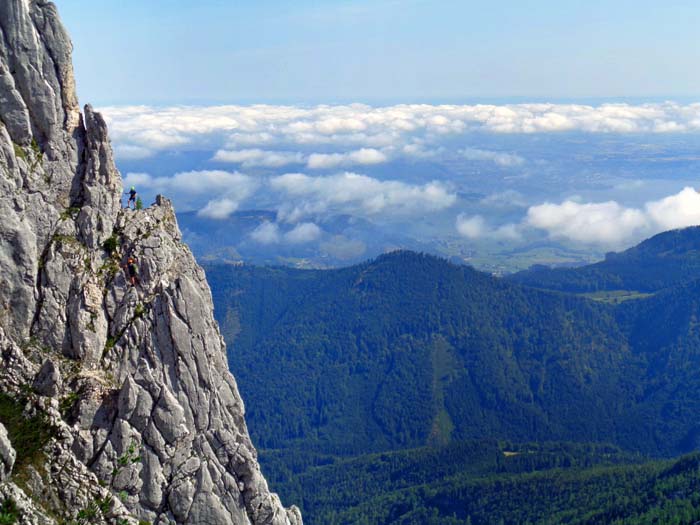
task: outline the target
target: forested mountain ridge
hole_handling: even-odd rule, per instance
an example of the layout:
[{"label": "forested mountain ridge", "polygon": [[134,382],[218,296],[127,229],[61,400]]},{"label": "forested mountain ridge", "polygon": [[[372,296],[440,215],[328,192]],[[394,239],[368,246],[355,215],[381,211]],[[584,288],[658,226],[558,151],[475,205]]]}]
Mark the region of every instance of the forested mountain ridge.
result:
[{"label": "forested mountain ridge", "polygon": [[611,441],[630,449],[656,454],[672,454],[687,451],[695,433],[685,411],[666,410],[678,395],[693,400],[698,383],[690,372],[659,385],[654,382],[696,358],[691,344],[681,362],[662,357],[682,341],[690,341],[684,332],[649,345],[643,329],[653,326],[653,319],[643,321],[644,306],[664,310],[670,307],[663,294],[653,302],[633,301],[621,308],[566,294],[532,289],[427,255],[396,251],[355,267],[318,271],[252,267],[210,266],[206,269],[213,290],[216,313],[230,348],[229,363],[252,406],[249,414],[252,436],[264,448],[304,446],[323,452],[350,454],[410,447],[485,436],[525,441],[540,440]]},{"label": "forested mountain ridge", "polygon": [[608,253],[603,261],[585,266],[573,268],[552,268],[539,266],[508,276],[509,281],[541,288],[571,292],[590,292],[616,290],[631,290],[643,292],[654,292],[700,278],[700,225],[686,228],[668,231],[656,235],[629,249],[619,253]]},{"label": "forested mountain ridge", "polygon": [[[694,272],[699,228],[663,233],[622,254],[608,256],[606,279],[632,285],[650,275],[661,275],[651,292],[620,303],[592,300],[580,290],[598,290],[599,283],[585,284],[586,267],[573,274],[582,284],[572,293],[547,289],[533,280],[523,285],[423,254],[398,251],[350,268],[322,270],[215,265],[206,268],[223,334],[229,344],[229,362],[246,397],[254,402],[249,414],[252,438],[262,447],[262,464],[286,498],[302,506],[310,523],[444,524],[509,523],[687,523],[700,518],[700,501],[696,496],[697,458],[636,466],[640,458],[607,452],[590,464],[588,443],[614,443],[629,451],[668,456],[695,450],[700,444],[700,322],[700,281]],[[552,446],[550,459],[520,454],[527,441],[571,440],[583,445]],[[513,439],[509,447],[464,439]],[[655,259],[666,263],[664,276],[653,271]],[[507,470],[520,461],[529,466],[521,471]],[[369,500],[357,496],[369,493],[376,495]]]}]

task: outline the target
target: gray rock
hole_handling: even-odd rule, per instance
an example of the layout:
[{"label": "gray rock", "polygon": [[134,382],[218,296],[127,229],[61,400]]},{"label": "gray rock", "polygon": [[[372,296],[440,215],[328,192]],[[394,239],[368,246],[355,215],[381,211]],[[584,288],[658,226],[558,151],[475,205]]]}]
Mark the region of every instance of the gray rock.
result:
[{"label": "gray rock", "polygon": [[[44,450],[48,461],[37,470],[29,470],[26,492],[10,486],[18,501],[26,502],[28,523],[54,523],[30,505],[33,497],[54,514],[69,520],[97,499],[112,498],[110,508],[100,512],[95,523],[138,522],[193,524],[301,525],[298,509],[286,510],[264,480],[245,424],[244,406],[227,365],[225,347],[214,318],[211,294],[203,272],[182,240],[171,203],[160,195],[152,207],[139,212],[120,209],[121,177],[115,168],[105,120],[88,105],[80,116],[71,63],[71,44],[52,3],[42,0],[3,0],[0,4],[0,312],[0,390],[19,399],[32,385],[37,393],[28,395],[25,405],[27,416],[42,414],[56,431]],[[131,287],[120,266],[129,255],[137,258],[141,282]],[[0,475],[6,477],[11,468],[10,452],[0,432]],[[111,237],[117,249],[108,254],[102,245]]]},{"label": "gray rock", "polygon": [[86,150],[87,158],[80,196],[81,208],[77,221],[80,237],[87,246],[93,249],[99,248],[104,241],[112,235],[114,225],[120,205],[122,188],[121,183],[121,178],[114,164],[111,146],[107,134],[107,127],[104,120],[100,114],[93,111],[92,107],[88,105],[85,107],[86,141]]},{"label": "gray rock", "polygon": [[39,504],[30,498],[18,487],[12,483],[0,483],[0,501],[4,501],[8,499],[14,502],[21,516],[21,519],[18,525],[55,525],[55,521],[46,514]]},{"label": "gray rock", "polygon": [[9,478],[13,468],[16,457],[16,453],[10,441],[5,427],[0,422],[0,482],[2,482]]},{"label": "gray rock", "polygon": [[[59,139],[62,131],[76,129],[79,118],[71,58],[72,46],[65,30],[61,25],[54,5],[48,2],[11,0],[0,3],[0,26],[3,31],[3,69],[9,70],[13,78],[13,87],[24,102],[31,126],[31,135],[38,135],[41,141]],[[20,144],[25,136],[13,136]]]},{"label": "gray rock", "polygon": [[34,381],[33,387],[36,392],[45,396],[56,396],[60,391],[62,384],[62,380],[60,370],[54,361],[48,358],[43,364],[38,373]]}]

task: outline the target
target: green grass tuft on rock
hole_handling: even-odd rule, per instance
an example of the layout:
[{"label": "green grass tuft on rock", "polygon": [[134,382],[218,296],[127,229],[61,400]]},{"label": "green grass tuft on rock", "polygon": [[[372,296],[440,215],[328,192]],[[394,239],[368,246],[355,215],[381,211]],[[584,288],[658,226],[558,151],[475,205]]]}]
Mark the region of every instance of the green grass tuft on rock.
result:
[{"label": "green grass tuft on rock", "polygon": [[16,475],[29,465],[40,465],[43,461],[44,457],[42,449],[54,435],[55,430],[43,415],[28,417],[24,414],[23,403],[4,393],[0,393],[0,422],[6,427],[11,443],[17,454],[14,469]]}]

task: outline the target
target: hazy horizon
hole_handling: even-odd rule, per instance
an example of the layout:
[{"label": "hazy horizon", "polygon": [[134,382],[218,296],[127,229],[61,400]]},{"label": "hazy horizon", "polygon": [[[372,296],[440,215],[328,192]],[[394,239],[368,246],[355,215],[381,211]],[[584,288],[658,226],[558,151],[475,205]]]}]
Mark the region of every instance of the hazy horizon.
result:
[{"label": "hazy horizon", "polygon": [[[194,212],[183,224],[185,238],[200,256],[324,266],[349,263],[399,246],[430,251],[493,271],[511,271],[534,263],[577,264],[601,257],[606,251],[626,248],[659,231],[700,223],[700,195],[693,190],[699,177],[700,97],[692,94],[700,83],[700,48],[694,33],[699,12],[691,1],[674,1],[660,7],[651,2],[535,2],[526,6],[512,0],[484,6],[476,2],[379,1],[259,2],[99,2],[57,0],[58,8],[72,36],[79,98],[100,108],[108,119],[118,165],[128,186],[134,184],[147,200],[160,191],[172,197],[179,213]],[[265,210],[261,215],[238,219],[245,210]],[[85,13],[102,23],[86,23]]]}]

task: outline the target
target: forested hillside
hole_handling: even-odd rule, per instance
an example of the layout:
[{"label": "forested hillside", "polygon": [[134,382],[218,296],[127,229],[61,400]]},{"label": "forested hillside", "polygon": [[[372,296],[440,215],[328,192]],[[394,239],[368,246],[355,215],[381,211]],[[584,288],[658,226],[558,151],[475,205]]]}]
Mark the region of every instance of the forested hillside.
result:
[{"label": "forested hillside", "polygon": [[[303,506],[309,523],[455,524],[496,523],[671,523],[700,518],[696,495],[697,457],[677,463],[640,463],[642,454],[671,457],[700,447],[700,281],[695,271],[698,228],[662,234],[594,266],[564,272],[577,294],[547,289],[556,271],[544,272],[542,283],[531,279],[526,287],[509,279],[500,279],[435,257],[411,252],[394,252],[354,267],[323,271],[220,265],[206,267],[218,316],[229,350],[229,360],[247,402],[250,428],[266,472],[287,499]],[[589,298],[580,291],[615,289],[616,283],[652,293],[631,296],[618,304]],[[646,288],[641,287],[656,259],[665,261],[667,272]],[[580,443],[538,448],[551,441]],[[614,443],[619,449],[594,443]]]},{"label": "forested hillside", "polygon": [[331,511],[320,521],[313,522],[343,525],[367,523],[379,525],[490,525],[520,524],[557,525],[564,523],[582,525],[644,525],[649,524],[682,525],[696,523],[700,518],[700,498],[699,457],[695,455],[674,461],[654,462],[637,466],[598,466],[583,470],[578,468],[561,468],[532,472],[500,474],[481,477],[460,474],[431,483],[381,493],[357,506],[336,514]]},{"label": "forested hillside", "polygon": [[406,525],[589,524],[688,524],[700,519],[700,458],[697,454],[674,460],[650,461],[608,445],[562,443],[518,444],[482,440],[343,459],[324,458],[326,463],[318,466],[295,464],[293,470],[285,470],[284,465],[291,464],[284,452],[264,452],[262,460],[268,470],[276,474],[272,480],[286,498],[301,505],[308,525],[349,525],[353,524]]},{"label": "forested hillside", "polygon": [[315,457],[311,455],[292,455],[291,451],[264,451],[261,459],[272,475],[270,479],[286,498],[302,505],[308,524],[344,523],[393,523],[411,516],[414,521],[420,518],[453,516],[455,508],[463,523],[466,517],[464,511],[471,503],[457,493],[452,501],[439,503],[440,495],[453,482],[457,485],[469,482],[471,486],[482,485],[482,496],[486,496],[492,501],[471,504],[474,517],[485,510],[525,503],[512,501],[507,504],[492,500],[495,496],[494,481],[502,481],[520,474],[539,472],[559,473],[563,469],[574,469],[579,473],[596,466],[635,465],[642,462],[642,456],[625,453],[616,447],[604,445],[562,443],[518,444],[488,440],[452,443],[448,445],[365,455],[352,458]]},{"label": "forested hillside", "polygon": [[[576,439],[586,441],[626,437],[623,416],[636,395],[642,365],[629,350],[609,308],[582,299],[525,289],[434,257],[398,251],[363,265],[336,271],[300,271],[278,268],[220,267],[207,269],[219,315],[230,350],[229,360],[248,401],[250,427],[259,445],[267,449],[298,445],[332,453],[360,453],[487,436],[518,440]],[[638,448],[655,448],[649,441]]]},{"label": "forested hillside", "polygon": [[700,277],[700,225],[661,233],[623,252],[607,254],[605,260],[597,263],[576,268],[551,268],[539,266],[509,276],[507,280],[536,287],[571,292],[590,292],[616,290],[628,290],[644,292],[654,292],[664,288],[675,286]]},{"label": "forested hillside", "polygon": [[618,307],[570,295],[527,288],[434,257],[410,252],[395,252],[364,264],[339,270],[312,271],[283,268],[216,266],[207,267],[219,319],[229,346],[229,360],[248,401],[251,433],[262,448],[293,448],[298,446],[332,454],[355,454],[486,437],[526,441],[561,440],[613,442],[631,450],[668,455],[690,451],[699,431],[689,414],[700,401],[700,382],[693,371],[698,357],[691,321],[695,295],[682,287],[647,300],[629,301]]}]

